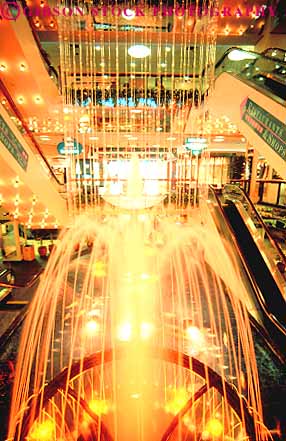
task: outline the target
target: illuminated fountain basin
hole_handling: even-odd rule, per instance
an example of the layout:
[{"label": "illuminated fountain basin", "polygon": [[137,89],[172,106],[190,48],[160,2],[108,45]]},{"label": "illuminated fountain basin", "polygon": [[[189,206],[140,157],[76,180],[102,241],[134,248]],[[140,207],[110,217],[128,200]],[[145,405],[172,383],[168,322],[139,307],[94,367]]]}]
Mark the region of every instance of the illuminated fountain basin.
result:
[{"label": "illuminated fountain basin", "polygon": [[[130,162],[130,170],[127,182],[127,188],[125,193],[122,191],[120,182],[114,182],[108,192],[104,193],[102,196],[105,201],[114,206],[130,210],[138,210],[152,207],[161,203],[165,199],[165,194],[160,194],[157,180],[146,181],[145,184],[141,175],[140,166],[140,161],[138,155],[133,155],[133,156]],[[149,189],[146,189],[146,185],[148,185]]]},{"label": "illuminated fountain basin", "polygon": [[[242,303],[245,289],[211,225],[201,225],[201,219],[193,216],[189,225],[178,224],[173,217],[156,218],[134,214],[105,217],[101,221],[86,217],[79,218],[73,227],[63,234],[59,246],[51,258],[25,324],[18,361],[11,411],[9,439],[22,440],[114,440],[223,439],[228,440],[265,439],[263,428],[258,376],[248,315]],[[209,256],[222,262],[228,290],[206,262]]]}]

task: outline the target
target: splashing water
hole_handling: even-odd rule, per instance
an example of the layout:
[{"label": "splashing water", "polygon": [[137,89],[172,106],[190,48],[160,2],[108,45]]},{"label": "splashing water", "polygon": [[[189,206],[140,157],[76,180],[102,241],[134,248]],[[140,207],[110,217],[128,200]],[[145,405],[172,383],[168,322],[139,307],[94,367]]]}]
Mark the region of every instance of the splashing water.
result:
[{"label": "splashing water", "polygon": [[[245,287],[226,252],[216,231],[211,225],[202,225],[199,213],[194,211],[186,224],[178,223],[174,215],[157,217],[155,213],[101,216],[97,218],[80,217],[73,226],[62,235],[59,246],[51,257],[26,321],[21,342],[10,417],[9,440],[125,440],[226,440],[267,439],[263,428],[258,376],[251,330],[245,305]],[[209,264],[209,260],[220,262],[221,271],[217,275]]]}]

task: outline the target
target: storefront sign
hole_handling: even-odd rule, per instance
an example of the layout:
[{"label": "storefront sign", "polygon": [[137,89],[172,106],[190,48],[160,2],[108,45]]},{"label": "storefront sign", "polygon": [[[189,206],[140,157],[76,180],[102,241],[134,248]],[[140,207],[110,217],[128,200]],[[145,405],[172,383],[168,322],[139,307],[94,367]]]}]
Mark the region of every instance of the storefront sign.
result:
[{"label": "storefront sign", "polygon": [[266,111],[257,104],[250,99],[248,97],[242,104],[242,119],[248,126],[252,128],[254,132],[270,146],[282,159],[286,160],[286,125],[284,124],[272,115]]},{"label": "storefront sign", "polygon": [[196,155],[200,154],[203,149],[207,147],[207,140],[206,138],[196,137],[185,138],[185,145],[184,143],[185,148],[187,151],[191,151],[194,155]]},{"label": "storefront sign", "polygon": [[6,123],[2,116],[0,114],[0,140],[6,148],[22,168],[26,171],[27,169],[29,156],[10,128]]},{"label": "storefront sign", "polygon": [[64,141],[60,142],[57,146],[57,150],[59,154],[63,155],[67,155],[71,154],[75,155],[79,155],[83,150],[82,144],[79,143],[75,140],[69,140],[65,142]]}]

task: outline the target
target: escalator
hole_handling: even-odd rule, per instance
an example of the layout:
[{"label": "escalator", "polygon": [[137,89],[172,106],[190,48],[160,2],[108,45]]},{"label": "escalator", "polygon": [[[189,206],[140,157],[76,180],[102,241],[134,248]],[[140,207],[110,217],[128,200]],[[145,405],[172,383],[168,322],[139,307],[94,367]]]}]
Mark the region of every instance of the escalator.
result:
[{"label": "escalator", "polygon": [[217,116],[225,116],[231,119],[233,123],[237,124],[239,129],[249,142],[256,147],[260,154],[264,156],[275,170],[283,177],[286,172],[286,124],[286,60],[278,56],[278,48],[261,54],[236,48],[230,48],[216,64],[216,74],[215,89],[209,101],[211,113]]},{"label": "escalator", "polygon": [[241,276],[250,282],[247,289],[256,313],[255,322],[259,315],[259,323],[268,337],[282,354],[285,354],[286,342],[286,281],[274,262],[275,258],[282,262],[285,257],[270,235],[266,227],[251,202],[242,190],[234,185],[226,185],[221,195],[214,189],[210,188],[210,197],[215,207],[215,217],[218,230],[224,237],[228,244],[231,242],[235,258],[242,269]]}]

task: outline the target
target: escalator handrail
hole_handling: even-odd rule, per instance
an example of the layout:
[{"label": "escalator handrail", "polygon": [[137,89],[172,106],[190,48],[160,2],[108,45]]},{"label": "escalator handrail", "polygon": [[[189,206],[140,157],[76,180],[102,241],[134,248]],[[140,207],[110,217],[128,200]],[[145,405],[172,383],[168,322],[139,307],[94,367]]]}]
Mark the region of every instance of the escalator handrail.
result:
[{"label": "escalator handrail", "polygon": [[41,268],[39,272],[34,275],[27,283],[23,284],[10,284],[2,282],[0,282],[0,287],[15,289],[25,288],[29,288],[34,285],[34,284],[39,278],[44,271],[44,268]]},{"label": "escalator handrail", "polygon": [[271,244],[275,249],[282,261],[285,265],[286,267],[286,257],[280,247],[271,235],[270,231],[268,227],[263,220],[261,216],[258,212],[255,206],[248,195],[247,194],[243,189],[237,186],[236,187],[246,200],[249,205],[254,213],[260,224],[264,230],[267,236],[267,238]]},{"label": "escalator handrail", "polygon": [[228,232],[231,237],[236,252],[239,257],[247,276],[260,307],[263,312],[280,332],[286,340],[286,330],[276,317],[268,310],[265,299],[264,298],[252,272],[246,263],[243,255],[241,251],[234,233],[230,225],[228,220],[225,215],[222,207],[221,202],[216,192],[214,187],[210,184],[209,189],[210,189],[214,199],[217,204],[220,214],[228,228]]},{"label": "escalator handrail", "polygon": [[[282,48],[276,47],[270,47],[266,49],[262,52],[263,55],[267,57],[267,52],[279,51],[285,54],[285,61],[286,59],[286,50]],[[275,57],[270,57],[276,61],[284,61],[280,59]]]},{"label": "escalator handrail", "polygon": [[215,65],[215,69],[219,68],[222,63],[223,63],[225,59],[233,50],[237,50],[241,52],[249,53],[257,56],[257,58],[253,60],[254,64],[260,57],[260,59],[262,58],[270,61],[277,62],[278,62],[286,67],[286,62],[274,57],[270,57],[264,54],[265,53],[260,53],[253,51],[249,50],[245,50],[239,47],[235,46],[228,48],[226,51],[222,56],[216,63]]},{"label": "escalator handrail", "polygon": [[280,351],[277,347],[274,346],[272,341],[269,338],[262,325],[260,325],[249,313],[249,320],[251,325],[259,335],[263,338],[264,342],[271,352],[275,354],[275,355],[280,361],[282,363],[286,366],[286,356],[285,352]]}]

